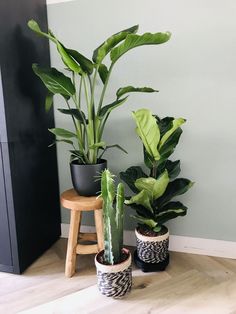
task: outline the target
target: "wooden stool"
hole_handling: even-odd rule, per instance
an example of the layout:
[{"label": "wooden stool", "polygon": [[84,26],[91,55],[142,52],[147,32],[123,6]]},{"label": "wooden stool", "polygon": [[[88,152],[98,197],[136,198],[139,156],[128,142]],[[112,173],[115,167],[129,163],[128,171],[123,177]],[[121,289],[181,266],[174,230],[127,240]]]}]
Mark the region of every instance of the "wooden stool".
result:
[{"label": "wooden stool", "polygon": [[[104,248],[103,241],[103,228],[102,205],[102,197],[98,198],[95,196],[87,197],[78,195],[74,188],[66,191],[61,194],[61,202],[62,206],[66,208],[71,210],[71,214],[67,250],[65,270],[65,275],[68,277],[72,277],[75,272],[76,260],[76,254],[91,254],[96,253],[100,251]],[[96,233],[80,233],[80,226],[82,215],[82,211],[90,211],[94,209],[94,214],[96,230]],[[96,241],[97,244],[86,245],[82,244],[78,244],[78,240],[92,241]]]}]

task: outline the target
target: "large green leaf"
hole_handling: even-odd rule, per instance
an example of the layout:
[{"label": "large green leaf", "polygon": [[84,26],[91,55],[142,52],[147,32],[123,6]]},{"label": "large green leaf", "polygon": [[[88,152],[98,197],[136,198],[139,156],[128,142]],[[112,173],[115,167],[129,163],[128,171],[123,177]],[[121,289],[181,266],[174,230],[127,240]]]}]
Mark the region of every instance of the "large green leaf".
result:
[{"label": "large green leaf", "polygon": [[86,121],[86,117],[83,111],[81,111],[77,109],[60,109],[59,107],[58,111],[64,114],[73,116],[79,121],[82,123],[85,121]]},{"label": "large green leaf", "polygon": [[135,181],[135,185],[138,190],[140,191],[145,190],[150,196],[151,200],[154,200],[162,196],[166,189],[169,182],[169,179],[167,170],[165,170],[159,177],[158,179],[155,179],[151,177],[145,178],[140,178]]},{"label": "large green leaf", "polygon": [[179,216],[183,216],[186,215],[187,211],[187,207],[185,206],[180,202],[169,202],[164,206],[162,207],[161,212],[160,212],[156,215],[156,219],[158,222],[158,224],[163,224],[168,221],[168,220],[173,219]]},{"label": "large green leaf", "polygon": [[149,87],[139,87],[127,86],[125,87],[119,88],[116,93],[117,97],[118,98],[119,98],[125,94],[132,92],[140,92],[149,93],[158,92],[158,90],[155,90]]},{"label": "large green leaf", "polygon": [[137,166],[131,166],[133,167],[129,167],[125,172],[120,172],[120,177],[129,187],[134,193],[138,193],[139,191],[136,187],[134,183],[139,178],[143,178],[148,176],[143,172],[143,171],[141,167]]},{"label": "large green leaf", "polygon": [[166,117],[162,119],[160,119],[156,116],[155,115],[157,122],[158,126],[159,126],[161,137],[169,130],[172,128],[172,121],[175,119],[172,117]]},{"label": "large green leaf", "polygon": [[167,160],[165,161],[159,165],[158,164],[157,171],[158,175],[164,171],[166,169],[168,172],[169,179],[172,180],[176,178],[179,174],[181,169],[180,168],[180,160],[175,161]]},{"label": "large green leaf", "polygon": [[105,57],[111,50],[114,47],[119,43],[125,39],[128,35],[132,33],[136,33],[138,29],[138,25],[136,25],[134,26],[129,28],[121,31],[115,34],[110,37],[97,48],[95,50],[93,54],[93,60],[96,64],[100,64]]},{"label": "large green leaf", "polygon": [[156,223],[153,219],[148,219],[138,215],[131,215],[130,217],[134,218],[135,219],[141,223],[142,224],[146,225],[151,228],[153,228],[157,225],[157,221]]},{"label": "large green leaf", "polygon": [[164,33],[158,32],[160,33],[153,33],[155,34],[150,33],[146,33],[142,35],[130,34],[127,36],[123,43],[122,43],[118,46],[112,49],[110,55],[112,63],[114,63],[124,54],[128,51],[139,46],[146,45],[154,45],[161,44],[167,42],[170,38],[171,34],[168,32]]},{"label": "large green leaf", "polygon": [[29,28],[33,31],[40,36],[45,37],[55,42],[57,41],[54,38],[54,37],[49,34],[42,31],[39,26],[37,22],[36,21],[32,19],[33,20],[29,20],[28,23],[27,22]]},{"label": "large green leaf", "polygon": [[157,146],[159,142],[160,138],[160,134],[159,129],[156,123],[156,119],[151,114],[150,110],[146,109],[141,109],[137,111],[132,113],[132,114],[137,126],[136,129],[137,134],[138,134],[142,141],[148,154],[156,161],[160,159],[160,155],[157,149]]},{"label": "large green leaf", "polygon": [[101,79],[103,83],[104,85],[107,78],[108,74],[108,70],[105,64],[100,64],[99,69],[98,67],[98,72]]},{"label": "large green leaf", "polygon": [[77,62],[79,63],[82,69],[85,73],[92,74],[94,66],[92,62],[93,61],[91,61],[80,53],[78,51],[64,47],[65,51]]},{"label": "large green leaf", "polygon": [[128,205],[130,205],[134,203],[138,205],[141,205],[145,207],[145,208],[151,212],[153,212],[153,210],[150,202],[150,200],[151,202],[149,193],[145,190],[142,190],[141,192],[133,196],[128,200],[125,200],[125,204]]},{"label": "large green leaf", "polygon": [[71,81],[71,79],[60,72],[54,68],[46,68],[40,67],[36,64],[33,64],[32,67],[35,74],[40,77],[40,78],[50,92],[54,94],[60,94],[63,96],[67,96],[72,97],[75,93],[75,88]]},{"label": "large green leaf", "polygon": [[170,182],[167,187],[165,192],[160,198],[155,201],[155,206],[159,207],[162,206],[168,202],[173,198],[179,195],[181,195],[188,191],[193,185],[194,183],[192,182],[188,179],[183,178],[179,178],[172,181]]},{"label": "large green leaf", "polygon": [[174,133],[170,136],[160,149],[159,151],[161,156],[161,158],[160,162],[161,162],[166,159],[173,153],[175,148],[179,141],[179,139],[182,133],[182,129],[181,128],[177,128]]},{"label": "large green leaf", "polygon": [[125,102],[128,97],[127,95],[127,97],[117,100],[112,103],[101,108],[102,109],[98,112],[98,116],[100,120],[101,119],[104,118],[108,113],[109,115],[111,111],[117,107],[121,105]]},{"label": "large green leaf", "polygon": [[169,138],[182,124],[186,122],[186,120],[182,118],[177,118],[179,119],[175,119],[172,121],[172,125],[171,129],[166,132],[162,137],[160,141],[159,148],[161,148],[166,142]]},{"label": "large green leaf", "polygon": [[74,72],[77,73],[81,74],[82,72],[81,67],[77,64],[79,63],[75,62],[73,58],[67,52],[63,45],[57,40],[56,41],[57,49],[62,59],[62,60],[67,67]]},{"label": "large green leaf", "polygon": [[65,129],[59,128],[53,128],[48,130],[50,131],[50,132],[57,136],[66,138],[70,138],[77,137],[75,133],[72,132]]}]

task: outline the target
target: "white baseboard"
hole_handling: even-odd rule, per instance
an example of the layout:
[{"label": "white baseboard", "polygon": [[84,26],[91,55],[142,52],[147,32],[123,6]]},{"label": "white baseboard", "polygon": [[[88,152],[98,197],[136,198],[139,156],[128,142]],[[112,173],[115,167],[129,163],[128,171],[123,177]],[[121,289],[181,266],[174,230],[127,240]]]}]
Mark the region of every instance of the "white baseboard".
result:
[{"label": "white baseboard", "polygon": [[60,3],[65,2],[74,1],[72,0],[46,0],[47,5],[52,4]]},{"label": "white baseboard", "polygon": [[[219,240],[198,238],[181,236],[170,235],[170,246],[169,244],[170,251],[174,251],[187,253],[204,255],[221,257],[228,258],[236,259],[236,242]],[[134,231],[126,230],[124,232],[124,244],[131,246],[136,246],[136,240]],[[60,236],[63,238],[67,238],[69,233],[69,224],[62,223],[61,226],[62,235]],[[81,232],[95,232],[95,227],[91,226],[81,226]]]}]

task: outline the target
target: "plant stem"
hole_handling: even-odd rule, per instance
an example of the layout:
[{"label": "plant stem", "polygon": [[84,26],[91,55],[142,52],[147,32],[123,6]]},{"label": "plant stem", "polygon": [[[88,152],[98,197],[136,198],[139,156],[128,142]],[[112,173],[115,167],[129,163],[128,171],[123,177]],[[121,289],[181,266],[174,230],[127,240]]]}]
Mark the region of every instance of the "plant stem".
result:
[{"label": "plant stem", "polygon": [[101,109],[103,102],[106,90],[110,76],[112,70],[114,65],[114,63],[111,63],[107,76],[105,83],[103,87],[99,103],[97,113],[98,111],[98,114]]}]

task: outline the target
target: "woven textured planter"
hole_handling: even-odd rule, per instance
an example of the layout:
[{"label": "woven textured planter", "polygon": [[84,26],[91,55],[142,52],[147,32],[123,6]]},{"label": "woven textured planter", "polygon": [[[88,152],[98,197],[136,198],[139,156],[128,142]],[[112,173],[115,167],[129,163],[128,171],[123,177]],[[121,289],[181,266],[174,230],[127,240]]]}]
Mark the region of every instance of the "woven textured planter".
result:
[{"label": "woven textured planter", "polygon": [[166,227],[167,231],[165,234],[158,236],[153,237],[142,235],[136,228],[135,232],[137,240],[137,255],[139,259],[140,260],[146,263],[156,264],[164,261],[168,258],[169,236],[169,232],[167,228]]},{"label": "woven textured planter", "polygon": [[95,264],[97,269],[98,287],[100,292],[107,297],[120,298],[124,296],[131,290],[132,282],[131,253],[126,249],[122,249],[128,256],[126,260],[119,264],[113,265],[104,265],[98,261],[98,255],[100,254],[102,255],[104,251],[102,251],[95,256]]}]

